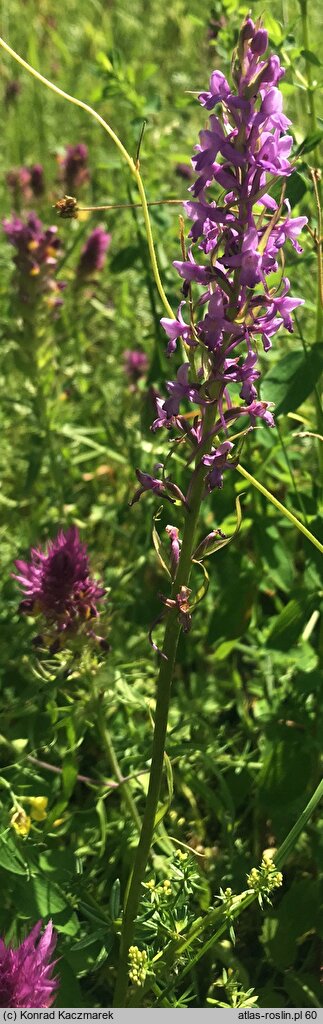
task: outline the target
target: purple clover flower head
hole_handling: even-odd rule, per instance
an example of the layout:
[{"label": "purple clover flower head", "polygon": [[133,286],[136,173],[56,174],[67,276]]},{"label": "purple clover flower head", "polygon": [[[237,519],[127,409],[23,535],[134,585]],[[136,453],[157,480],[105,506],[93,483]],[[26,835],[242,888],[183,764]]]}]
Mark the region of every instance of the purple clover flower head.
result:
[{"label": "purple clover flower head", "polygon": [[16,269],[15,280],[17,286],[19,301],[25,304],[34,305],[41,297],[45,298],[49,306],[55,308],[62,304],[61,292],[65,286],[64,282],[57,281],[54,274],[61,248],[56,226],[45,228],[35,213],[31,212],[25,221],[15,216],[11,221],[3,220],[3,228],[9,243],[15,248],[16,252],[14,259]]},{"label": "purple clover flower head", "polygon": [[97,602],[103,598],[106,590],[90,576],[89,561],[86,546],[82,544],[76,527],[72,526],[66,532],[60,531],[55,540],[49,542],[45,551],[32,547],[30,563],[18,559],[15,564],[19,574],[13,574],[24,592],[25,596],[20,606],[21,611],[31,614],[41,614],[49,625],[53,625],[58,633],[68,630],[75,632],[90,620],[98,616]]},{"label": "purple clover flower head", "polygon": [[54,1001],[59,982],[52,976],[56,961],[51,960],[57,939],[50,921],[40,938],[42,924],[40,920],[34,927],[27,938],[15,949],[5,946],[4,942],[0,939],[0,1008],[27,1008],[43,1008],[50,1007]]},{"label": "purple clover flower head", "polygon": [[123,358],[125,372],[131,384],[135,385],[140,378],[144,377],[148,370],[149,362],[147,355],[142,350],[136,349],[132,350],[128,349],[124,351]]},{"label": "purple clover flower head", "polygon": [[76,272],[76,277],[80,279],[88,278],[93,274],[103,269],[106,253],[111,241],[111,235],[106,232],[102,227],[96,227],[90,234],[82,250]]},{"label": "purple clover flower head", "polygon": [[67,194],[72,194],[77,193],[82,186],[89,181],[90,176],[87,164],[88,158],[88,150],[86,145],[82,143],[74,145],[66,145],[65,156],[57,158],[61,169],[61,179],[64,184]]}]

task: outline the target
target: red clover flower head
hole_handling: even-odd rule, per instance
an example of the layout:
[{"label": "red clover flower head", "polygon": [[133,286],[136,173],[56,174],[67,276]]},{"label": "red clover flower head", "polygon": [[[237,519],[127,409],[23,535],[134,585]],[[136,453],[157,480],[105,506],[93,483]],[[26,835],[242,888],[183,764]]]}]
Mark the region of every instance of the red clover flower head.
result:
[{"label": "red clover flower head", "polygon": [[101,270],[104,266],[106,253],[111,241],[111,235],[106,232],[102,227],[96,227],[90,234],[82,250],[76,272],[76,277],[80,279],[89,277],[94,273]]},{"label": "red clover flower head", "polygon": [[53,1003],[59,982],[52,975],[56,961],[50,961],[55,947],[57,939],[51,922],[48,923],[41,937],[39,937],[43,922],[39,921],[19,947],[15,949],[8,947],[0,939],[0,1007],[5,1008],[43,1008],[50,1007]]},{"label": "red clover flower head", "polygon": [[67,630],[74,633],[82,626],[92,636],[92,630],[87,630],[85,625],[98,616],[97,602],[103,598],[106,590],[91,577],[87,549],[81,542],[77,528],[73,525],[66,532],[60,531],[55,540],[49,542],[45,551],[38,548],[31,548],[31,560],[27,562],[18,559],[15,564],[19,574],[14,574],[25,595],[20,607],[21,611],[34,615],[41,614],[47,624],[54,627],[55,631],[59,634]]},{"label": "red clover flower head", "polygon": [[16,268],[15,278],[18,290],[19,301],[25,304],[34,305],[41,297],[45,297],[48,305],[55,309],[62,304],[61,292],[65,286],[64,282],[57,281],[54,274],[61,245],[57,233],[57,226],[52,226],[46,229],[34,212],[30,212],[25,221],[15,215],[12,220],[3,220],[3,228],[9,242],[16,250],[14,261]]},{"label": "red clover flower head", "polygon": [[[282,326],[289,332],[293,331],[292,312],[304,300],[289,297],[289,280],[283,277],[279,286],[273,285],[271,275],[284,265],[281,252],[286,242],[301,252],[297,237],[307,221],[306,217],[292,217],[289,202],[284,199],[284,179],[293,173],[290,155],[293,139],[287,132],[291,122],[283,113],[279,81],[285,73],[276,55],[266,56],[269,36],[259,20],[256,24],[248,17],[242,27],[232,65],[233,89],[222,72],[214,71],[211,76],[209,90],[199,94],[199,103],[210,115],[208,126],[201,131],[192,161],[197,179],[189,188],[191,197],[184,205],[191,223],[189,254],[174,264],[183,282],[182,299],[175,319],[164,317],[161,322],[168,338],[167,353],[170,357],[175,353],[179,340],[189,358],[178,370],[176,380],[167,381],[166,387],[170,397],[157,403],[158,415],[151,428],[167,427],[185,436],[198,453],[206,409],[212,403],[217,404],[220,438],[202,462],[207,468],[206,490],[222,486],[224,469],[237,464],[227,430],[238,417],[244,416],[250,430],[259,417],[269,426],[275,426],[269,404],[260,400],[258,390],[260,375],[257,352],[260,340],[265,351],[271,347],[273,337]],[[195,405],[197,414],[193,429],[180,409],[183,403]],[[281,183],[280,199],[274,198],[269,191],[273,179]],[[220,202],[214,199],[214,185],[220,186],[222,196]],[[238,382],[241,404],[237,404],[236,391]],[[229,392],[234,386],[234,402]]]}]

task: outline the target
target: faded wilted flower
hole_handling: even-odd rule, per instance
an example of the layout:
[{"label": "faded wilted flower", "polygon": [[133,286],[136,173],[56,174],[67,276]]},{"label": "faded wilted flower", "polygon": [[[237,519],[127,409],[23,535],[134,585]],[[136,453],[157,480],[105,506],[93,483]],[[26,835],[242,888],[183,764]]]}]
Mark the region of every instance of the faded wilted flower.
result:
[{"label": "faded wilted flower", "polygon": [[39,921],[19,947],[15,949],[8,947],[0,939],[0,1008],[16,1008],[46,1008],[52,1005],[59,982],[52,975],[56,961],[50,961],[57,939],[50,921],[46,926],[43,935],[39,938],[43,922]]},{"label": "faded wilted flower", "polygon": [[[22,807],[16,805],[16,809],[11,816],[10,821],[10,825],[19,836],[25,837],[29,834],[31,826],[31,818],[26,813]],[[1,987],[1,979],[0,981],[0,989]]]}]

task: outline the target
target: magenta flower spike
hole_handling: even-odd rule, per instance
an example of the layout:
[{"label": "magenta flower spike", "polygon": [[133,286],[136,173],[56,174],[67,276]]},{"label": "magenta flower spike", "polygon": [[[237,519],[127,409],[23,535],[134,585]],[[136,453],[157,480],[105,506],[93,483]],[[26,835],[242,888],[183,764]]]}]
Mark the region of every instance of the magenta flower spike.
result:
[{"label": "magenta flower spike", "polygon": [[103,598],[106,590],[91,577],[86,546],[82,544],[76,527],[72,526],[66,532],[60,531],[54,541],[50,541],[44,552],[39,548],[32,548],[30,563],[19,559],[15,563],[18,573],[13,575],[20,585],[25,595],[20,607],[21,611],[34,615],[41,614],[47,623],[55,628],[58,634],[66,631],[77,632],[79,628],[98,616],[97,602]]},{"label": "magenta flower spike", "polygon": [[[198,94],[201,107],[210,112],[209,123],[201,131],[192,161],[197,177],[190,189],[191,197],[185,204],[185,210],[192,223],[189,235],[191,244],[186,257],[173,263],[183,282],[181,302],[175,319],[163,316],[161,323],[167,336],[167,355],[171,357],[181,343],[188,358],[177,371],[176,379],[165,383],[169,397],[157,399],[157,414],[151,429],[166,428],[185,435],[198,452],[208,406],[214,404],[218,410],[220,433],[216,444],[201,462],[210,469],[205,480],[207,490],[223,486],[223,470],[237,464],[227,430],[238,417],[246,416],[248,429],[252,429],[259,418],[268,426],[275,426],[269,405],[260,400],[259,387],[261,375],[258,359],[259,341],[266,352],[271,348],[273,337],[281,327],[293,332],[292,311],[304,301],[289,296],[290,281],[281,275],[280,285],[273,285],[271,275],[283,267],[281,251],[286,244],[301,252],[297,238],[307,221],[305,217],[292,217],[289,202],[284,199],[284,180],[293,173],[290,155],[293,140],[288,131],[291,122],[284,114],[279,82],[285,72],[276,55],[265,57],[269,39],[263,27],[247,18],[242,27],[233,64],[233,89],[222,72],[214,71],[211,76],[209,90]],[[280,199],[269,195],[273,180],[282,182]],[[195,414],[186,412],[190,403],[197,410],[193,429],[187,422]],[[214,200],[214,186],[218,186],[222,198]],[[241,405],[237,403],[237,383]]]},{"label": "magenta flower spike", "polygon": [[82,250],[78,265],[76,269],[76,278],[88,278],[94,273],[102,270],[105,262],[106,253],[111,241],[111,235],[105,231],[102,227],[96,227],[90,234]]},{"label": "magenta flower spike", "polygon": [[59,982],[52,976],[56,961],[50,960],[56,945],[57,938],[50,921],[40,937],[43,922],[39,921],[24,941],[15,949],[5,946],[4,942],[0,939],[0,1008],[43,1008],[50,1007],[54,1001]]}]

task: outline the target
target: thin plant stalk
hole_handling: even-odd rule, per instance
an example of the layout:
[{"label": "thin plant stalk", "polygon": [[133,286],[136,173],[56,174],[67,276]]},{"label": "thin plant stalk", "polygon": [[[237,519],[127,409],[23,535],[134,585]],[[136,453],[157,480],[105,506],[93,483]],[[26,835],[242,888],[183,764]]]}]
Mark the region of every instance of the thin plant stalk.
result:
[{"label": "thin plant stalk", "polygon": [[247,471],[244,467],[239,464],[237,467],[238,472],[261,493],[265,496],[267,500],[275,506],[311,543],[323,554],[323,545],[293,513],[288,509],[263,485]]}]

